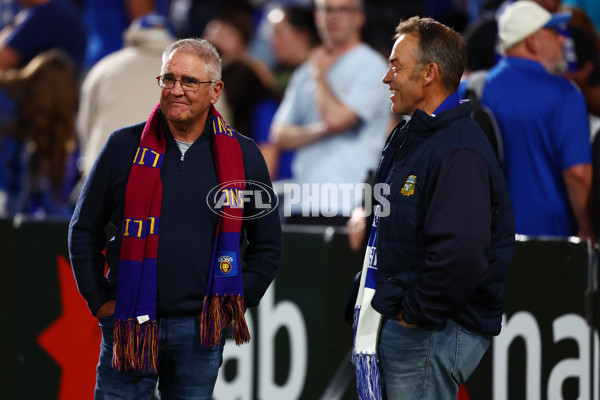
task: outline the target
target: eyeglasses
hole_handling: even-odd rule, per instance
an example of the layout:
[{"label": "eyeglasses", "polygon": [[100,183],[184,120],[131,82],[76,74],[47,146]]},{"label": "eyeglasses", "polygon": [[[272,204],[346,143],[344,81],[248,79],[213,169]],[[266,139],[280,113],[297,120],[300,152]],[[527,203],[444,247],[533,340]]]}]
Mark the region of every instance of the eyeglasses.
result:
[{"label": "eyeglasses", "polygon": [[199,81],[196,79],[189,77],[182,77],[182,79],[176,79],[171,76],[159,75],[161,76],[157,76],[157,81],[159,86],[164,89],[170,89],[174,88],[175,84],[179,81],[181,86],[184,91],[193,92],[199,91],[200,85],[207,83],[213,83],[217,82],[216,80],[204,81]]},{"label": "eyeglasses", "polygon": [[337,13],[344,14],[350,14],[354,12],[358,11],[361,9],[358,7],[345,6],[337,7],[325,6],[323,7],[318,7],[317,10],[323,12],[327,14],[333,14]]}]

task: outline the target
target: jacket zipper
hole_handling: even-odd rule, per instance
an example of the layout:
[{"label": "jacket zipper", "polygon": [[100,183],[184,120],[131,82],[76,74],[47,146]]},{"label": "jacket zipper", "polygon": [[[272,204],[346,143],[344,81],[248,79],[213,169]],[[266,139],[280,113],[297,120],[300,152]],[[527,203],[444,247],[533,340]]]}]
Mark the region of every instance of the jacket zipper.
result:
[{"label": "jacket zipper", "polygon": [[184,156],[185,154],[181,152],[178,145],[176,144],[177,149],[180,153],[180,160],[181,164],[180,167],[180,171],[179,175],[182,176],[183,176],[184,162]]}]

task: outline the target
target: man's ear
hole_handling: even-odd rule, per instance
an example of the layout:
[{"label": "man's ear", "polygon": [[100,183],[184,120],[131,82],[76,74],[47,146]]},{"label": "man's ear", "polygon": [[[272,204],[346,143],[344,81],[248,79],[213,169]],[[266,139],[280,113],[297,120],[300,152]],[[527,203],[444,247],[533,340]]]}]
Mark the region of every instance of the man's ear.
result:
[{"label": "man's ear", "polygon": [[529,53],[534,54],[538,54],[539,50],[539,47],[541,44],[539,36],[539,31],[537,31],[527,37],[523,40],[526,48]]},{"label": "man's ear", "polygon": [[366,24],[367,18],[367,17],[364,11],[361,10],[358,15],[358,24],[361,30],[363,29],[365,24]]},{"label": "man's ear", "polygon": [[209,93],[211,101],[213,105],[217,103],[224,87],[224,82],[222,81],[218,81],[213,84],[212,84],[210,90],[209,88]]},{"label": "man's ear", "polygon": [[427,87],[428,86],[434,82],[439,76],[439,68],[437,64],[432,62],[432,63],[427,64],[424,68],[424,83]]}]

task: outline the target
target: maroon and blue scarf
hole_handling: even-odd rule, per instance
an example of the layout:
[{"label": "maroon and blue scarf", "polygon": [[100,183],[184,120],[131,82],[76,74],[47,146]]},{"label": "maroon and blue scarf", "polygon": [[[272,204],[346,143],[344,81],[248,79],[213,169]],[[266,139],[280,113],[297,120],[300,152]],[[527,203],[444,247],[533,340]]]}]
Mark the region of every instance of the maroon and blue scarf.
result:
[{"label": "maroon and blue scarf", "polygon": [[[113,368],[124,373],[139,373],[145,371],[158,372],[158,325],[156,308],[157,290],[157,255],[160,226],[162,191],[160,171],[166,149],[166,140],[162,125],[158,103],[145,124],[126,187],[122,244],[119,267],[114,329]],[[223,329],[232,322],[232,336],[238,345],[251,340],[244,316],[243,284],[239,250],[240,232],[243,214],[243,206],[240,202],[227,202],[230,206],[225,218],[221,213],[217,226],[206,293],[200,319],[200,333],[202,346],[210,347],[221,342]],[[239,143],[232,130],[213,106],[212,129],[214,133],[214,153],[218,183],[224,196],[237,195],[244,187],[244,166]]]}]

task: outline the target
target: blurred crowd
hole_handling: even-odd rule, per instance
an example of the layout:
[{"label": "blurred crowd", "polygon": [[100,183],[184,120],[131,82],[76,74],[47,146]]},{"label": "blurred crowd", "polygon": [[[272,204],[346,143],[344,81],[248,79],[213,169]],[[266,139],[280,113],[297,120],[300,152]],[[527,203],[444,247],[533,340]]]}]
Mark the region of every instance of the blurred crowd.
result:
[{"label": "blurred crowd", "polygon": [[[463,33],[469,53],[465,79],[473,71],[491,69],[503,56],[497,45],[497,19],[508,0],[339,0],[331,1],[293,0],[34,0],[0,0],[0,217],[10,217],[21,213],[40,218],[69,218],[84,181],[109,134],[120,127],[144,121],[158,100],[159,88],[154,81],[160,72],[161,51],[177,38],[202,37],[213,43],[222,57],[225,88],[217,108],[237,131],[255,140],[262,152],[274,182],[358,184],[369,181],[369,173],[375,169],[388,132],[398,121],[390,111],[388,88],[381,81],[386,72],[395,27],[399,21],[415,15],[429,16]],[[600,4],[595,0],[535,0],[551,13],[566,10],[572,12],[570,41],[564,45],[569,67],[561,76],[574,82],[583,94],[589,116],[589,139],[592,146],[600,112]],[[340,204],[330,223],[345,225],[352,210],[362,202],[357,198],[356,204]],[[302,223],[303,209],[292,210],[290,222]],[[330,217],[331,204],[321,204],[322,215]]]}]

